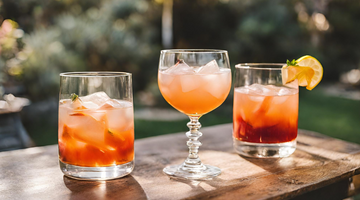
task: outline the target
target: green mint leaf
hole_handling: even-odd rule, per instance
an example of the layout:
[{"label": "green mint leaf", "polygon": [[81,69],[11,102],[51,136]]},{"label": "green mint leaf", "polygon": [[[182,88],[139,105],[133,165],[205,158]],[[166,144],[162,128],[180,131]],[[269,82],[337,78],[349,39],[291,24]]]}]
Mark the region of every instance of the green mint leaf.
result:
[{"label": "green mint leaf", "polygon": [[78,99],[78,95],[77,95],[74,93],[72,93],[70,97],[73,103],[76,99]]},{"label": "green mint leaf", "polygon": [[297,66],[297,63],[295,59],[291,60],[293,61],[286,60],[288,61],[286,62],[288,66]]}]

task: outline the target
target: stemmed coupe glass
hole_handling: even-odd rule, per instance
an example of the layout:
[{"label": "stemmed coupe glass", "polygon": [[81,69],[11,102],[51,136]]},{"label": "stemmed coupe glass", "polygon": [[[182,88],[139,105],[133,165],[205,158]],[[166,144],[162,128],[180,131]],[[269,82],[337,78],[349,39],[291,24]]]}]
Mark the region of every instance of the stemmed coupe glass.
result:
[{"label": "stemmed coupe glass", "polygon": [[203,164],[198,155],[198,150],[201,145],[199,138],[203,135],[199,130],[201,126],[199,119],[201,116],[213,110],[222,104],[228,95],[231,87],[231,73],[227,51],[223,50],[215,50],[197,49],[181,50],[176,49],[172,50],[161,50],[158,73],[158,83],[161,92],[166,101],[176,109],[190,117],[190,122],[186,124],[190,130],[185,135],[190,139],[186,142],[189,149],[189,154],[184,163],[178,165],[168,166],[162,170],[168,175],[173,177],[194,180],[203,180],[210,179],[220,174],[221,170],[217,167]]}]

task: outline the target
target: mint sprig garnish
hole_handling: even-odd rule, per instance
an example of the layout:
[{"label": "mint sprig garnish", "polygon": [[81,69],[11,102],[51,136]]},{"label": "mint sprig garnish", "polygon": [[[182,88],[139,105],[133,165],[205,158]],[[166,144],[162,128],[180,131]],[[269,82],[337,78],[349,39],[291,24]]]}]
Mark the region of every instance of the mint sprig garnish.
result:
[{"label": "mint sprig garnish", "polygon": [[70,97],[70,98],[72,101],[73,102],[78,99],[78,95],[77,95],[74,93],[72,93]]},{"label": "mint sprig garnish", "polygon": [[298,66],[297,63],[295,59],[291,60],[293,61],[286,60],[288,61],[286,62],[288,66]]}]

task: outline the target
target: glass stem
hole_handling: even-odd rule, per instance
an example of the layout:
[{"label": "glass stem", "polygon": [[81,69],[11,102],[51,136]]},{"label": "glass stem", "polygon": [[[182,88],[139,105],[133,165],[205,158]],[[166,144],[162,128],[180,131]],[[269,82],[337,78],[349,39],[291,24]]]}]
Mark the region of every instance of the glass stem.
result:
[{"label": "glass stem", "polygon": [[189,127],[190,131],[186,132],[186,136],[190,139],[187,141],[187,145],[189,148],[189,154],[187,158],[183,164],[182,167],[183,170],[192,171],[197,172],[195,171],[206,169],[205,165],[203,165],[198,155],[198,151],[199,147],[203,144],[198,140],[202,135],[202,133],[198,130],[202,127],[199,121],[199,118],[201,117],[189,116],[190,120],[191,121],[187,123],[188,128]]}]

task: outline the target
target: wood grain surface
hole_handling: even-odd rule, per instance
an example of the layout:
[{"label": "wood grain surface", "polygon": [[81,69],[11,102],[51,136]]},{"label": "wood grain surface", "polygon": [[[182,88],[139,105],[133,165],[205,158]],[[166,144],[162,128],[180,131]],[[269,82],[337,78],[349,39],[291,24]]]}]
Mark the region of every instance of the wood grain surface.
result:
[{"label": "wood grain surface", "polygon": [[[57,145],[31,148],[0,153],[0,199],[49,199],[53,200],[78,199],[220,199],[314,199],[318,197],[330,199],[344,198],[349,195],[355,195],[359,189],[359,179],[356,175],[360,173],[360,146],[355,144],[328,137],[317,133],[303,130],[299,131],[297,151],[288,158],[276,159],[260,159],[240,157],[232,150],[232,124],[224,124],[200,129],[204,134],[200,139],[203,145],[200,149],[200,157],[204,163],[217,166],[222,169],[222,174],[212,180],[197,182],[184,181],[171,179],[161,171],[167,165],[182,163],[187,155],[186,137],[184,133],[173,134],[136,140],[135,145],[135,169],[130,175],[123,178],[109,181],[78,181],[63,176],[58,164]],[[354,182],[350,180],[354,176]]]}]

